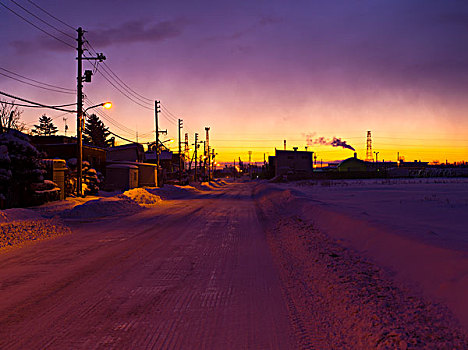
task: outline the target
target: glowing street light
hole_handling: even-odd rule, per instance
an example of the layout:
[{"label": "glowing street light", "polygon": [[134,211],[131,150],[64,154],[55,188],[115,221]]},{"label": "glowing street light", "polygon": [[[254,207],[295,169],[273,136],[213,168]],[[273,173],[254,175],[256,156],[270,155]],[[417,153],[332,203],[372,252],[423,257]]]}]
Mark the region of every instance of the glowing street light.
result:
[{"label": "glowing street light", "polygon": [[85,114],[89,109],[90,109],[102,106],[104,109],[108,109],[112,108],[112,102],[108,101],[106,102],[100,103],[86,108],[84,111]]}]

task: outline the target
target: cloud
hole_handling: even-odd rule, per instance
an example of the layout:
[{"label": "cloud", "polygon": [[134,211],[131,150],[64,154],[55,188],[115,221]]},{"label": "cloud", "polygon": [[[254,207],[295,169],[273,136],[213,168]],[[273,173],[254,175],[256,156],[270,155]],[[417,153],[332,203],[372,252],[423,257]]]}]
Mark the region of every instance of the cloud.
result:
[{"label": "cloud", "polygon": [[181,35],[188,21],[181,19],[175,19],[148,24],[141,20],[129,21],[116,27],[100,30],[90,31],[87,36],[95,46],[104,47],[115,44],[125,44],[146,42],[158,42],[177,37]]},{"label": "cloud", "polygon": [[[146,42],[158,42],[177,37],[181,35],[185,26],[188,22],[182,19],[175,19],[153,23],[149,23],[142,20],[137,20],[125,22],[118,26],[99,30],[93,30],[85,33],[85,37],[89,39],[93,46],[100,49],[108,46],[126,44]],[[64,43],[49,37],[41,36],[37,39],[32,41],[20,40],[12,41],[10,44],[18,54],[22,55],[35,53],[38,51],[46,51],[63,52],[73,50],[70,46],[64,45]],[[58,38],[70,44],[74,46],[77,44],[68,38],[63,38]]]}]

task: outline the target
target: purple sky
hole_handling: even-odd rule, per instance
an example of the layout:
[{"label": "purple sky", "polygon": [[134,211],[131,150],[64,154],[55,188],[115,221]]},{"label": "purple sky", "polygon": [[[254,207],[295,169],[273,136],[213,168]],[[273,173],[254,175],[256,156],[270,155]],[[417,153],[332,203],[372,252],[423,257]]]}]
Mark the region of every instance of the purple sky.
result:
[{"label": "purple sky", "polygon": [[[348,141],[364,158],[366,130],[372,130],[375,149],[380,151],[379,159],[393,157],[399,151],[414,159],[468,160],[468,113],[468,3],[461,1],[173,1],[161,2],[139,1],[65,1],[33,0],[39,5],[75,28],[81,26],[88,31],[87,37],[94,48],[107,56],[107,64],[126,83],[143,96],[160,100],[175,115],[182,118],[192,141],[194,131],[203,134],[204,126],[211,126],[213,143],[221,158],[230,159],[237,155],[245,158],[248,150],[253,150],[254,159],[263,159],[263,152],[274,153],[274,147],[281,148],[286,137],[289,147],[306,145],[307,135],[330,138],[335,136]],[[76,63],[74,50],[46,36],[0,6],[2,25],[0,33],[1,67],[43,82],[73,88],[76,82]],[[154,121],[152,112],[130,102],[96,73],[92,83],[85,86],[85,94],[95,102],[111,99],[115,107],[107,114],[131,130],[146,135],[141,141],[153,140]],[[0,76],[0,90],[44,103],[57,104],[74,102],[75,96],[47,92],[21,84]],[[326,160],[352,156],[352,151],[317,145],[316,151]],[[74,41],[31,17],[10,0],[0,0],[4,4],[74,46]],[[26,0],[15,1],[72,36],[77,35],[71,29],[49,18]],[[169,129],[169,137],[176,138],[175,125],[162,117],[161,126]],[[42,111],[25,111],[24,118],[28,123],[35,122]],[[116,133],[135,140],[135,135],[106,123]],[[60,116],[56,123],[63,131],[63,122]],[[73,115],[68,122],[74,134]],[[53,117],[61,113],[49,112]]]}]

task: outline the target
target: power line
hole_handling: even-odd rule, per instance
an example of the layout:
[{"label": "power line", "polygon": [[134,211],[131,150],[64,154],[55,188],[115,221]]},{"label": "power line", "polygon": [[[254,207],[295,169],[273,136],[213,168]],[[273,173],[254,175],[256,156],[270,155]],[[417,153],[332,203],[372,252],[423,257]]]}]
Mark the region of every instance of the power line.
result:
[{"label": "power line", "polygon": [[45,21],[21,5],[19,4],[14,0],[9,0],[19,7],[32,16],[37,19],[41,22],[50,27],[54,29],[64,35],[74,40],[76,38],[73,36],[69,35],[69,34],[64,32],[56,27]]},{"label": "power line", "polygon": [[144,105],[137,101],[136,101],[126,93],[123,91],[118,87],[111,81],[99,70],[97,72],[101,74],[102,77],[118,91],[123,95],[129,99],[131,101],[145,109],[154,111],[154,108],[151,108]]},{"label": "power line", "polygon": [[[32,104],[34,105],[32,106],[24,106],[27,107],[31,107],[35,108],[39,106],[45,108],[53,109],[58,110],[65,112],[69,112],[72,113],[77,111],[70,110],[66,110],[59,107],[75,105],[74,104],[70,104],[57,106],[46,105],[36,102],[21,98],[7,93],[0,91],[0,95],[2,95],[18,100]],[[10,104],[12,103],[7,103]]]},{"label": "power line", "polygon": [[162,111],[161,115],[171,124],[173,125],[177,125],[177,123],[168,117],[168,115],[163,112],[165,111]]},{"label": "power line", "polygon": [[[146,101],[153,101],[141,95],[136,92],[114,73],[107,64],[103,62],[101,66],[99,67],[103,68],[100,70],[96,68],[97,72],[101,74],[112,86],[133,102],[147,109],[154,110],[154,107],[148,107],[153,105]],[[87,40],[86,45],[91,52],[97,54],[96,50],[92,46]],[[112,81],[108,80],[111,79]]]},{"label": "power line", "polygon": [[20,18],[34,27],[43,33],[51,37],[67,46],[72,48],[74,49],[76,48],[72,45],[59,38],[43,29],[38,26],[27,19],[10,8],[1,2],[0,3],[1,7],[2,6]]},{"label": "power line", "polygon": [[175,120],[178,120],[178,117],[177,117],[166,108],[168,107],[165,107],[165,106],[161,104],[162,109]]},{"label": "power line", "polygon": [[0,70],[2,70],[8,73],[33,82],[43,85],[53,88],[68,91],[71,93],[76,93],[76,91],[72,89],[62,87],[46,83],[35,80],[24,76],[14,72],[1,67],[0,66]]},{"label": "power line", "polygon": [[[1,103],[8,104],[8,105],[24,107],[35,108],[45,108],[44,105],[29,105],[19,104],[15,102],[1,101]],[[51,106],[47,106],[47,108],[59,108],[69,106],[76,105],[76,103],[71,103],[73,104],[57,105]],[[65,112],[68,113],[74,113],[77,111],[71,111],[69,112]],[[0,93],[1,95],[1,91]]]},{"label": "power line", "polygon": [[[103,66],[109,70],[111,72],[108,74],[111,74],[121,83],[129,90],[133,93],[135,97],[139,97],[140,99],[145,100],[152,103],[155,101],[153,100],[148,98],[138,93],[127,84],[121,79],[119,77],[108,65],[106,62],[102,62]],[[89,41],[86,41],[87,45],[89,45],[89,47],[96,55],[97,53],[96,51]]]},{"label": "power line", "polygon": [[128,142],[134,143],[138,143],[138,142],[131,140],[130,140],[119,135],[114,133],[109,130],[108,131],[109,133],[119,138]]},{"label": "power line", "polygon": [[20,82],[24,84],[42,89],[54,92],[66,94],[74,94],[72,93],[50,88],[27,82],[24,81],[20,79],[10,76],[7,74],[0,72],[0,75],[4,76],[13,80]]},{"label": "power line", "polygon": [[[132,130],[120,123],[102,111],[98,110],[97,110],[94,112],[110,123],[119,129],[127,133],[132,135],[136,132]],[[91,104],[89,105],[95,105],[95,103],[88,98],[86,97],[87,102]]]},{"label": "power line", "polygon": [[106,66],[102,65],[101,64],[102,71],[99,71],[99,67],[96,67],[96,71],[100,72],[103,76],[103,74],[114,81],[118,86],[128,94],[129,94],[131,98],[136,100],[140,103],[143,104],[149,108],[149,107],[153,105],[153,103],[149,103],[135,95],[134,93],[125,87],[127,85],[119,82],[115,76],[108,72]]},{"label": "power line", "polygon": [[30,0],[26,0],[40,10],[59,22],[73,30],[75,30],[75,28],[63,21],[53,15],[36,4],[32,1]]}]

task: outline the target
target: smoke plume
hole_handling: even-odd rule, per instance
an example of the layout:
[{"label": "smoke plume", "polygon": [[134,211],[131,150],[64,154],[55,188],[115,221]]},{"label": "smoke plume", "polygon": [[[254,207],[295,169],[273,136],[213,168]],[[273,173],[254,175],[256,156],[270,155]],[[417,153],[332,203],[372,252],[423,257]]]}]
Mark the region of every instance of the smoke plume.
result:
[{"label": "smoke plume", "polygon": [[329,145],[335,147],[341,147],[355,151],[355,149],[345,141],[340,138],[333,137],[333,139],[327,139],[323,137],[313,138],[313,134],[309,135],[307,135],[307,144],[308,146],[317,145]]}]

